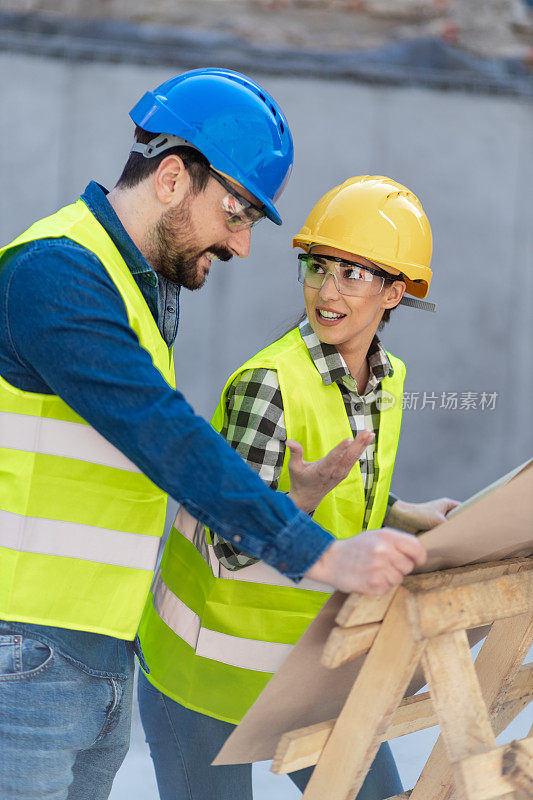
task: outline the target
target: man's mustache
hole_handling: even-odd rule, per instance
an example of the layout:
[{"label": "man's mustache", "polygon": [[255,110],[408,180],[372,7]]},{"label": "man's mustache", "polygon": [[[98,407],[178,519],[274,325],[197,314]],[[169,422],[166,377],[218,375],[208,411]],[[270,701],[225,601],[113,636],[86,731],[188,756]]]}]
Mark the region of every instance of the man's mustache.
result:
[{"label": "man's mustache", "polygon": [[215,255],[220,261],[227,262],[233,258],[233,253],[225,247],[216,245],[209,248],[203,252],[209,252]]}]

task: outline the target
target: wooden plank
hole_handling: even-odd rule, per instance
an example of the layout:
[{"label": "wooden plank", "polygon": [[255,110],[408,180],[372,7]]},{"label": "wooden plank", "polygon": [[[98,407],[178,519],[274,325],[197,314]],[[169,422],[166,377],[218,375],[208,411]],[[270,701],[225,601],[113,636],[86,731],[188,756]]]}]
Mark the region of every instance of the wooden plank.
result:
[{"label": "wooden plank", "polygon": [[501,765],[502,776],[506,777],[519,791],[525,794],[529,797],[533,797],[533,736],[519,741],[514,741],[504,749]]},{"label": "wooden plank", "polygon": [[[417,783],[411,792],[411,800],[449,800],[456,795],[452,795],[453,781],[451,769],[446,753],[442,736],[439,737]],[[493,724],[494,735],[499,735],[522,710],[526,701],[520,700],[508,704],[496,718]]]},{"label": "wooden plank", "polygon": [[[510,681],[514,681],[529,649],[533,632],[533,615],[525,614],[513,618],[496,621],[493,625],[476,660],[475,666],[486,705],[490,710],[492,725],[495,735],[499,735],[523,709],[528,701],[527,695],[500,707],[507,694]],[[452,790],[453,780],[441,735],[438,740],[411,795],[411,800],[448,800]]]},{"label": "wooden plank", "polygon": [[410,620],[417,627],[419,636],[429,638],[443,634],[487,624],[495,620],[510,617],[528,612],[531,608],[533,597],[533,568],[514,575],[508,575],[459,587],[438,589],[425,593],[413,594],[408,598],[407,607]]},{"label": "wooden plank", "polygon": [[409,790],[407,791],[389,798],[386,799],[388,800],[409,800],[409,799],[411,795],[411,791]]},{"label": "wooden plank", "polygon": [[[336,721],[332,719],[327,721],[292,731],[281,737],[272,766],[272,771],[279,775],[316,764],[319,758]],[[386,741],[406,734],[433,726],[437,724],[437,718],[428,692],[404,699],[394,714],[386,730],[380,737],[381,741]]]},{"label": "wooden plank", "polygon": [[336,619],[338,625],[345,627],[376,622],[380,622],[383,618],[388,609],[397,590],[397,586],[385,595],[380,596],[364,595],[357,593],[353,593],[348,596],[338,613]]},{"label": "wooden plank", "polygon": [[[528,567],[528,558],[513,558],[497,561],[471,565],[430,573],[406,576],[402,585],[410,591],[416,592],[451,586],[458,586],[481,580],[508,574],[514,574],[523,570]],[[337,625],[345,627],[382,621],[397,589],[393,590],[384,596],[373,596],[354,593],[350,594],[345,601],[336,618]]]},{"label": "wooden plank", "polygon": [[508,688],[504,697],[498,702],[498,706],[502,706],[511,701],[522,699],[529,699],[533,698],[533,662],[524,665],[520,668],[512,685]]},{"label": "wooden plank", "polygon": [[466,791],[465,796],[472,800],[488,800],[513,793],[517,789],[526,793],[526,796],[533,797],[533,739],[525,739],[496,748],[486,753],[467,758],[459,764],[457,768],[461,774],[461,781]]},{"label": "wooden plank", "polygon": [[503,732],[510,724],[527,706],[532,701],[531,693],[526,694],[517,699],[505,704],[502,709],[493,718],[493,729],[497,735]]},{"label": "wooden plank", "polygon": [[532,560],[524,557],[515,558],[458,567],[425,574],[409,574],[404,580],[402,585],[411,592],[429,591],[434,589],[467,585],[471,583],[511,574],[516,574],[529,568]]},{"label": "wooden plank", "polygon": [[438,723],[434,707],[429,692],[425,692],[404,699],[393,715],[389,724],[382,736],[382,741],[386,741],[392,739],[434,726]]},{"label": "wooden plank", "polygon": [[422,659],[426,677],[450,762],[454,763],[468,756],[484,752],[497,746],[472,659],[465,631],[456,631],[433,638],[428,643]]},{"label": "wooden plank", "polygon": [[[335,722],[335,718],[315,725],[293,730],[281,737],[271,768],[277,774],[284,774],[316,764],[320,756]],[[386,741],[439,724],[428,691],[404,699],[397,709],[381,739]],[[533,663],[521,667],[514,683],[508,691],[503,711],[507,715],[501,719],[502,731],[521,710],[533,696]],[[508,703],[521,701],[520,710],[507,713]]]},{"label": "wooden plank", "polygon": [[277,774],[284,774],[311,766],[317,763],[337,719],[332,719],[323,722],[308,726],[285,733],[280,739],[271,766],[271,771]]},{"label": "wooden plank", "polygon": [[381,742],[381,733],[388,725],[395,710],[400,703],[426,644],[413,640],[406,612],[407,590],[399,587],[373,644],[350,693],[330,735],[303,796],[305,800],[352,800],[359,790]]},{"label": "wooden plank", "polygon": [[324,647],[321,662],[325,667],[334,668],[353,660],[368,652],[377,635],[381,623],[370,623],[348,628],[336,627],[331,631]]}]

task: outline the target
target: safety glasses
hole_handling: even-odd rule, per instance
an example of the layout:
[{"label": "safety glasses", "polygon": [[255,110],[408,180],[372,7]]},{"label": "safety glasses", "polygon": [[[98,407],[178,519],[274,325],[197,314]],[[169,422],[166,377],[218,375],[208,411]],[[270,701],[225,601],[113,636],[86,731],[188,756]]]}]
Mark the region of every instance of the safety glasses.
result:
[{"label": "safety glasses", "polygon": [[265,213],[263,209],[255,205],[247,200],[235,190],[233,185],[211,167],[209,167],[209,173],[219,184],[225,188],[228,194],[223,197],[221,201],[222,206],[226,214],[226,224],[229,230],[236,232],[249,228],[256,224],[265,217]]},{"label": "safety glasses", "polygon": [[310,288],[320,289],[331,274],[339,294],[351,296],[372,296],[377,295],[381,292],[386,279],[393,280],[398,279],[402,276],[394,276],[384,271],[374,267],[370,267],[338,257],[308,254],[298,254],[299,263],[298,280]]}]

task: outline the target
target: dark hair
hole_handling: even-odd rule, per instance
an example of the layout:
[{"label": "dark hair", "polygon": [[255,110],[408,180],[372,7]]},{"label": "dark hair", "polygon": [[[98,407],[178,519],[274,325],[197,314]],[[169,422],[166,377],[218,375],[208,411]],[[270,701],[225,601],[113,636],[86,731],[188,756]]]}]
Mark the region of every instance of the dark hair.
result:
[{"label": "dark hair", "polygon": [[[397,306],[393,307],[385,310],[383,314],[377,329],[378,333],[382,331],[386,323],[390,322],[390,317],[391,313]],[[386,278],[385,281],[385,285],[391,284],[396,280],[400,280],[403,282],[403,276],[399,276],[397,277],[391,277],[390,279]]]},{"label": "dark hair", "polygon": [[[121,175],[116,183],[116,187],[122,189],[133,187],[156,171],[163,159],[170,155],[177,155],[182,159],[191,179],[191,186],[193,193],[197,194],[205,189],[209,178],[209,162],[202,153],[188,146],[177,146],[164,151],[160,154],[151,158],[146,158],[140,153],[130,153]],[[135,130],[135,141],[144,144],[149,143],[157,134],[149,132],[137,126]]]}]

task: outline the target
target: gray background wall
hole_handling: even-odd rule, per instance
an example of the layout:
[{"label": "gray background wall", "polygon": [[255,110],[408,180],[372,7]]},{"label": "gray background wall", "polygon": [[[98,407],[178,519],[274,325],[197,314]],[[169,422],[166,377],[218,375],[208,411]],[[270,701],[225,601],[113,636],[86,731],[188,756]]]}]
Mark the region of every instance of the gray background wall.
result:
[{"label": "gray background wall", "polygon": [[[407,392],[420,392],[418,408],[406,410],[393,489],[407,499],[420,500],[445,493],[462,499],[532,455],[532,386],[533,204],[533,110],[524,99],[413,88],[381,87],[303,78],[256,76],[281,103],[292,126],[296,150],[295,172],[279,205],[286,224],[279,228],[265,221],[255,230],[250,258],[215,264],[204,290],[183,295],[180,332],[176,348],[178,385],[198,412],[210,417],[226,377],[240,362],[267,343],[300,313],[302,302],[290,241],[318,197],[350,175],[373,173],[389,175],[411,187],[421,199],[433,226],[434,244],[432,299],[440,305],[437,315],[400,307],[382,335],[387,348],[408,362]],[[118,64],[86,64],[3,53],[0,57],[0,74],[17,78],[0,82],[0,103],[4,120],[0,153],[0,240],[7,241],[35,220],[76,197],[92,177],[111,187],[118,176],[127,154],[133,129],[127,113],[141,94],[169,77],[169,69]],[[478,409],[440,408],[441,392],[477,392]],[[482,392],[497,393],[495,410],[478,408]],[[436,408],[421,408],[424,393],[437,395]]]}]

